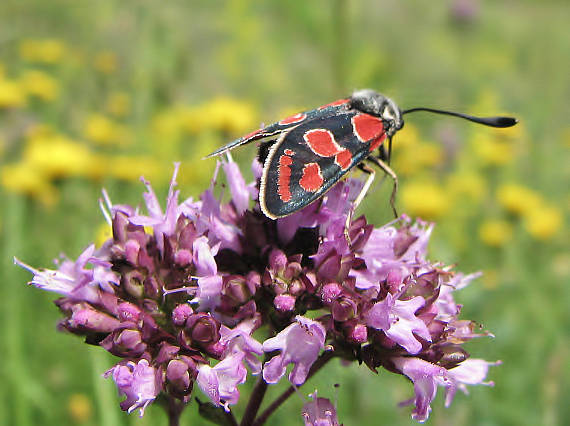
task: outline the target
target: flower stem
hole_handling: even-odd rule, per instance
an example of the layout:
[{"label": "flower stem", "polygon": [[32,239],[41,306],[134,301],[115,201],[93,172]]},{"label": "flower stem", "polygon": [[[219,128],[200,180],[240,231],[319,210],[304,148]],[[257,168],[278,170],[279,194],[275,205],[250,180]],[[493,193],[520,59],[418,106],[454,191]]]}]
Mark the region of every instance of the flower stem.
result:
[{"label": "flower stem", "polygon": [[240,423],[240,426],[247,426],[252,424],[259,410],[262,401],[265,395],[268,386],[262,376],[260,376],[251,395],[244,414]]},{"label": "flower stem", "polygon": [[179,422],[182,412],[185,407],[185,405],[182,401],[178,401],[174,398],[169,396],[168,399],[167,412],[169,420],[169,426],[179,426]]},{"label": "flower stem", "polygon": [[[286,390],[267,408],[260,415],[252,424],[252,426],[262,426],[273,412],[294,393],[296,389],[303,385],[295,386],[292,385]],[[305,383],[309,379],[325,365],[335,355],[333,351],[326,351],[318,358],[312,366],[307,376]],[[242,421],[242,422],[241,426],[250,426]]]}]

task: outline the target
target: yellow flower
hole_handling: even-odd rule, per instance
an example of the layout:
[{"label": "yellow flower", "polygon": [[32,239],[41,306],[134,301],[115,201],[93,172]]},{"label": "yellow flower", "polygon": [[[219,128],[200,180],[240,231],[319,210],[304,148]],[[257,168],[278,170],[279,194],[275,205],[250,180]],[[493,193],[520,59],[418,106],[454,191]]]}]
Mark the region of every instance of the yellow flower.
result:
[{"label": "yellow flower", "polygon": [[93,63],[96,70],[104,74],[111,74],[117,71],[118,67],[118,60],[117,56],[114,52],[110,51],[101,51],[95,55],[94,61]]},{"label": "yellow flower", "polygon": [[[414,145],[401,150],[395,156],[396,169],[398,173],[404,176],[417,174],[427,168],[433,167],[442,163],[443,157],[443,151],[441,146],[429,143],[414,143]],[[394,147],[399,142],[395,142]]]},{"label": "yellow flower", "polygon": [[448,176],[447,183],[447,187],[450,194],[455,198],[459,198],[474,202],[479,202],[485,195],[487,191],[485,179],[479,175],[474,173],[456,173]]},{"label": "yellow flower", "polygon": [[116,144],[121,145],[129,145],[132,141],[131,134],[127,128],[119,124],[100,114],[94,114],[87,118],[84,128],[84,135],[86,139],[103,146]]},{"label": "yellow flower", "polygon": [[29,95],[37,97],[45,101],[49,101],[53,100],[58,96],[59,88],[57,81],[46,73],[35,70],[31,70],[25,72],[21,78],[21,85],[26,90]]},{"label": "yellow flower", "polygon": [[17,108],[25,106],[26,102],[26,98],[25,91],[20,84],[12,80],[2,79],[0,77],[0,109],[5,108]]},{"label": "yellow flower", "polygon": [[36,40],[28,39],[29,40],[24,40],[20,43],[19,48],[20,57],[25,60],[32,62],[36,62],[49,64],[53,64],[61,61],[66,51],[66,47],[62,41],[55,39]]},{"label": "yellow flower", "polygon": [[101,247],[108,239],[112,238],[113,234],[112,231],[112,227],[106,222],[104,222],[99,225],[96,230],[95,241],[95,243],[97,247]]},{"label": "yellow flower", "polygon": [[494,247],[501,247],[511,240],[513,231],[512,226],[509,222],[502,220],[487,220],[480,225],[478,233],[480,240],[486,245]]},{"label": "yellow flower", "polygon": [[528,233],[535,238],[541,240],[547,240],[553,237],[561,229],[563,220],[561,211],[558,208],[544,204],[545,205],[540,205],[525,214],[524,226]]},{"label": "yellow flower", "polygon": [[253,106],[248,103],[225,97],[219,97],[196,107],[183,109],[180,115],[182,127],[188,132],[193,133],[205,130],[216,130],[225,132],[229,134],[238,136],[258,127],[257,119],[257,115]]},{"label": "yellow flower", "polygon": [[23,154],[24,162],[43,175],[49,178],[53,178],[69,176],[89,176],[92,165],[93,157],[88,148],[63,136],[55,135],[54,136],[38,137],[28,143],[25,148]]},{"label": "yellow flower", "polygon": [[74,422],[80,424],[87,423],[92,416],[92,404],[89,398],[84,394],[74,394],[70,396],[68,401],[67,408],[70,416]]},{"label": "yellow flower", "polygon": [[470,143],[475,153],[484,165],[495,166],[503,166],[512,163],[515,153],[512,144],[502,139],[496,135],[492,135],[487,132],[479,132],[474,134]]},{"label": "yellow flower", "polygon": [[416,146],[420,141],[419,132],[416,126],[412,124],[408,123],[398,132],[397,140],[394,141],[393,149],[395,152],[407,149]]},{"label": "yellow flower", "polygon": [[157,182],[164,179],[166,175],[162,173],[161,165],[154,159],[150,157],[138,156],[113,156],[108,159],[108,173],[112,176],[116,178],[133,182],[137,181],[142,177],[153,182]]},{"label": "yellow flower", "polygon": [[531,189],[515,183],[511,183],[509,184],[504,184],[498,188],[496,196],[498,202],[510,213],[518,215],[523,215],[541,205],[542,203],[541,195]]},{"label": "yellow flower", "polygon": [[29,195],[36,198],[46,205],[54,205],[58,198],[58,194],[56,190],[50,183],[48,178],[40,172],[31,164],[24,162],[4,165],[0,171],[0,180],[3,186],[9,191],[16,193]]},{"label": "yellow flower", "polygon": [[107,99],[106,106],[106,110],[112,115],[118,117],[124,117],[128,115],[131,107],[130,102],[130,98],[128,94],[124,92],[116,92],[110,94]]},{"label": "yellow flower", "polygon": [[405,185],[401,192],[401,198],[404,209],[408,215],[420,217],[426,220],[431,220],[439,218],[449,210],[449,199],[441,186],[430,182],[410,182]]}]

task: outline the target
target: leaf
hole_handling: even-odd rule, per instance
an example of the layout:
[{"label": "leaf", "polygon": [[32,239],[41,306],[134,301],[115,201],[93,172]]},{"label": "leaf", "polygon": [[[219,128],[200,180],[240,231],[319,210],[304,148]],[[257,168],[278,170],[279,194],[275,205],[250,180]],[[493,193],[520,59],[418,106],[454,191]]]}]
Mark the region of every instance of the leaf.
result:
[{"label": "leaf", "polygon": [[211,403],[205,403],[201,402],[198,398],[195,398],[199,406],[199,413],[201,417],[215,424],[222,426],[237,426],[237,423],[232,413],[231,412],[226,412],[222,406],[216,406]]}]

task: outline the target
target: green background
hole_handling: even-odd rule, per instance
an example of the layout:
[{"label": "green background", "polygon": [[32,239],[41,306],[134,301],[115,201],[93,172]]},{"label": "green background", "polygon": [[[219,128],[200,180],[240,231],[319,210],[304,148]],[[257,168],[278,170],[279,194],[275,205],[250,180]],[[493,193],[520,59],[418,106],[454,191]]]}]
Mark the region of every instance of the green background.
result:
[{"label": "green background", "polygon": [[[475,320],[496,335],[495,339],[483,338],[466,345],[474,357],[504,361],[488,373],[494,388],[472,387],[469,397],[459,393],[450,408],[444,409],[440,391],[428,423],[436,425],[559,425],[570,423],[569,306],[570,253],[566,223],[569,210],[570,86],[570,9],[566,1],[387,1],[327,0],[297,1],[62,1],[3,0],[0,6],[0,78],[18,85],[30,69],[51,76],[58,88],[56,95],[35,95],[28,89],[25,103],[2,106],[2,90],[9,90],[0,84],[0,166],[5,171],[0,191],[0,325],[0,424],[166,425],[161,408],[151,406],[143,419],[120,412],[114,384],[100,375],[117,361],[100,350],[54,330],[60,314],[51,302],[55,296],[26,286],[30,275],[12,265],[13,255],[36,267],[48,267],[62,251],[74,259],[89,242],[96,239],[102,222],[97,201],[104,186],[115,202],[140,204],[143,187],[136,179],[120,174],[132,164],[138,165],[163,197],[174,160],[184,161],[180,178],[182,197],[196,196],[208,186],[214,163],[200,158],[229,140],[290,113],[324,104],[349,94],[353,89],[370,87],[392,97],[402,108],[432,106],[484,115],[508,112],[521,120],[519,129],[505,137],[462,121],[420,114],[406,117],[421,145],[437,152],[438,165],[407,164],[418,152],[413,144],[406,149],[406,133],[395,137],[394,170],[401,169],[402,203],[412,183],[430,182],[440,188],[462,172],[481,177],[479,197],[455,196],[439,188],[441,200],[427,215],[436,220],[430,258],[455,263],[462,272],[484,271],[486,276],[456,295],[464,307],[462,318]],[[318,387],[319,395],[335,399],[334,383],[338,383],[338,419],[346,425],[411,424],[408,408],[397,408],[398,402],[412,397],[412,385],[402,377],[383,371],[376,376],[364,367],[333,365],[301,389],[305,395]],[[40,174],[43,184],[8,183],[16,175],[11,166],[22,164],[25,177],[39,170],[25,160],[31,132],[39,124],[106,159],[123,159],[125,166],[113,172],[60,169]],[[495,193],[504,183],[515,183],[538,194],[540,208],[526,215],[501,205]],[[361,205],[370,222],[380,225],[391,218],[387,202],[389,185],[377,186]],[[112,136],[98,138],[85,129],[93,114],[113,115],[108,99],[118,92],[130,105],[114,111]],[[301,398],[296,395],[270,420],[270,424],[301,424]],[[26,43],[52,39],[64,47],[60,56],[26,51]],[[503,237],[491,242],[480,234],[482,225],[496,219],[509,229]],[[256,148],[250,146],[233,154],[247,175]],[[202,424],[193,403],[184,413],[182,424]],[[554,228],[550,232],[528,231],[542,220]],[[475,7],[472,15],[457,12],[458,3]],[[413,198],[399,210],[415,213]],[[217,99],[233,100],[227,104],[208,104]],[[491,155],[479,152],[490,143]],[[555,212],[553,217],[541,217],[543,211]],[[529,206],[521,196],[521,211]]]}]

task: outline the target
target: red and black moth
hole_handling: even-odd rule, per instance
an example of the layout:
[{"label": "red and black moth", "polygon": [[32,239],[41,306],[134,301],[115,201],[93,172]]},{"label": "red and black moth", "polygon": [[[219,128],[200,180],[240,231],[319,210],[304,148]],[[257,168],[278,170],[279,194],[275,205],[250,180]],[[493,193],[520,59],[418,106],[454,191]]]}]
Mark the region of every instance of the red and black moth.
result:
[{"label": "red and black moth", "polygon": [[[263,165],[263,173],[261,178],[259,200],[262,211],[268,217],[274,219],[292,214],[320,198],[352,168],[357,167],[370,175],[354,204],[354,209],[360,203],[374,179],[375,171],[369,165],[376,165],[393,178],[394,184],[390,204],[397,217],[394,205],[398,184],[397,177],[389,165],[392,137],[404,124],[402,116],[410,112],[423,111],[454,116],[492,127],[510,127],[517,123],[516,119],[509,117],[477,117],[454,112],[422,107],[401,111],[392,100],[370,89],[355,91],[349,98],[339,100],[309,111],[296,114],[237,139],[211,153],[208,157],[219,155],[239,146],[255,141],[260,141],[259,158]],[[389,142],[387,151],[384,143],[387,138]]]}]

